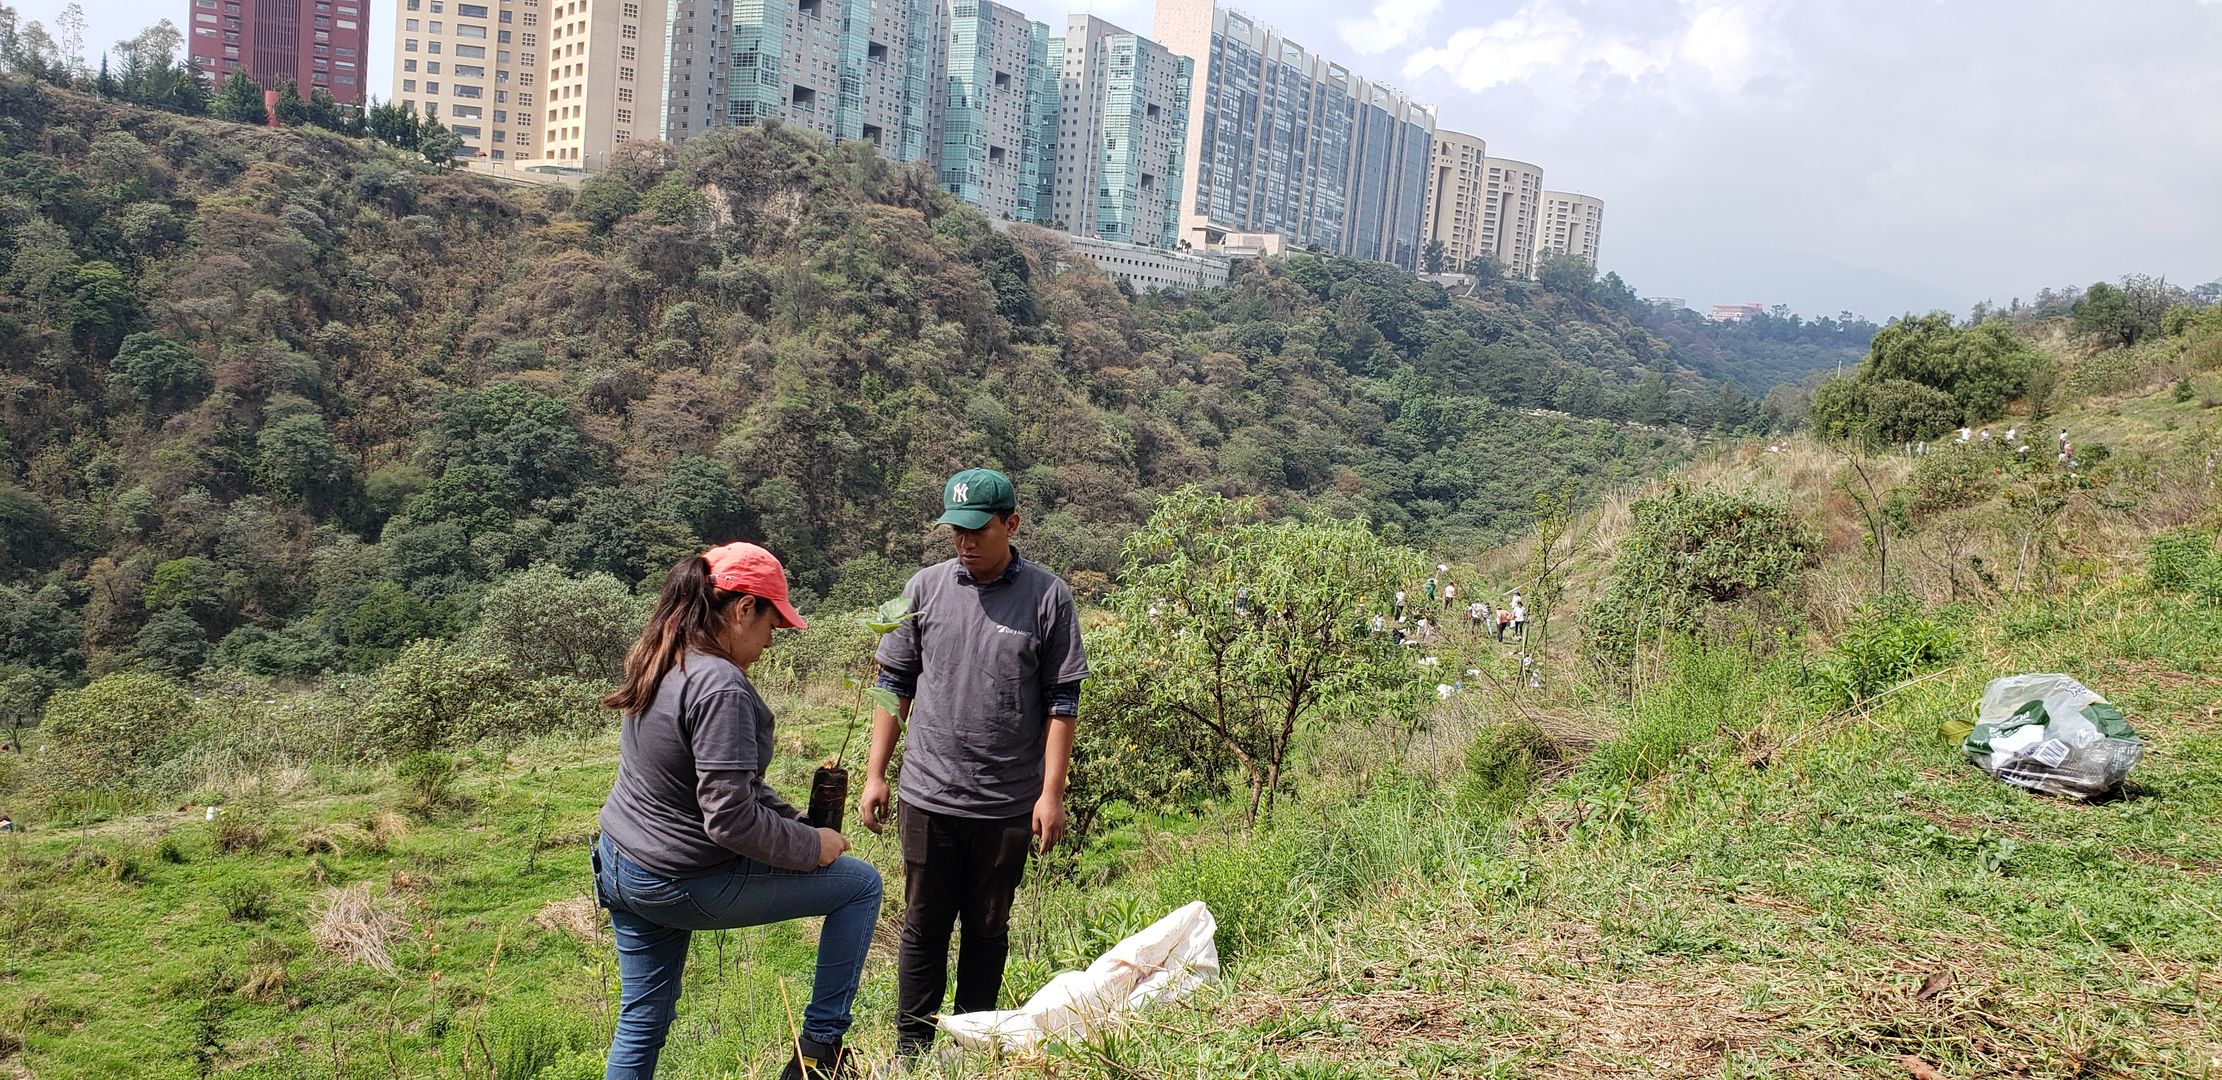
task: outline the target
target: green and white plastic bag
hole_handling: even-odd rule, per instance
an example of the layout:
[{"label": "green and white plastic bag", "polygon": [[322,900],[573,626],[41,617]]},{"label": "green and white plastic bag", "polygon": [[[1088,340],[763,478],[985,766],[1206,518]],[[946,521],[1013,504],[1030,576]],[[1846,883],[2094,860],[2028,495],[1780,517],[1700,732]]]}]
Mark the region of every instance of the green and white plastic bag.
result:
[{"label": "green and white plastic bag", "polygon": [[1975,722],[1962,743],[1962,751],[1987,773],[2004,782],[2051,795],[2087,800],[2117,788],[2142,757],[2143,741],[2125,721],[2119,709],[2072,677],[2060,674],[2024,674],[1992,680],[1978,703]]}]

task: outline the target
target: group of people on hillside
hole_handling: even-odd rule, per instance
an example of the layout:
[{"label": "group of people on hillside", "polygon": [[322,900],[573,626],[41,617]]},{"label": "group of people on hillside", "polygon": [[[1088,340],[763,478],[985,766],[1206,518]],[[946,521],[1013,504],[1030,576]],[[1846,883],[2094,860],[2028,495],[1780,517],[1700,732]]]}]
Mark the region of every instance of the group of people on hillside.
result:
[{"label": "group of people on hillside", "polygon": [[[691,934],[823,915],[813,988],[781,1080],[829,1080],[866,1072],[844,1042],[884,894],[880,871],[852,855],[843,833],[812,821],[767,784],[776,720],[748,676],[781,629],[804,629],[778,558],[758,545],[736,541],[684,559],[669,571],[646,629],[626,659],[623,684],[605,702],[623,713],[618,771],[592,852],[597,900],[611,913],[622,991],[606,1078],[652,1077],[676,1012]],[[948,525],[955,556],[916,573],[902,591],[911,612],[877,647],[878,684],[899,702],[895,711],[875,710],[857,816],[874,833],[893,827],[901,846],[904,881],[895,1016],[899,1056],[913,1058],[931,1045],[947,988],[952,934],[958,940],[954,1008],[959,1013],[994,1009],[1001,993],[1012,907],[1030,851],[1046,852],[1066,834],[1065,789],[1086,662],[1072,594],[1059,576],[1021,557],[1012,542],[1020,527],[1015,488],[1000,472],[972,468],[948,479],[937,525]],[[897,790],[886,776],[899,740],[905,745]]]},{"label": "group of people on hillside", "polygon": [[[1463,612],[1469,629],[1476,633],[1493,634],[1498,642],[1525,641],[1527,610],[1522,593],[1516,589],[1509,593],[1505,605],[1493,608],[1484,599],[1474,599],[1460,608],[1456,582],[1441,581],[1439,576],[1429,576],[1421,587],[1425,605],[1432,610],[1439,601],[1441,611],[1447,613],[1437,622],[1432,622],[1424,615],[1418,616],[1415,623],[1408,626],[1409,597],[1405,589],[1394,590],[1390,615],[1374,615],[1369,624],[1371,632],[1389,634],[1398,644],[1421,643],[1432,640],[1443,626]],[[1438,565],[1438,575],[1447,572],[1447,565]]]},{"label": "group of people on hillside", "polygon": [[[2008,426],[1999,438],[1994,438],[1989,428],[1978,429],[1964,426],[1959,429],[1952,441],[1954,445],[1968,445],[1988,449],[1995,447],[1998,452],[2011,454],[2019,461],[2028,461],[2033,449],[2028,440],[2037,433],[2025,431],[2018,426]],[[2068,430],[2062,427],[2055,436],[2056,462],[2072,471],[2080,466]],[[1914,456],[1926,456],[1930,447],[1925,440],[1911,443],[1910,450]]]}]

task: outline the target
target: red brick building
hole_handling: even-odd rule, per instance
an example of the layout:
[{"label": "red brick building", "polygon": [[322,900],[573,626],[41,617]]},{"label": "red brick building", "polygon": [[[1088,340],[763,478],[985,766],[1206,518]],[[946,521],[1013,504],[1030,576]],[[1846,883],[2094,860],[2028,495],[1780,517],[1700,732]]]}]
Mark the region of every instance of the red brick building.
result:
[{"label": "red brick building", "polygon": [[244,70],[272,96],[285,81],[296,82],[304,99],[324,87],[341,104],[362,105],[367,85],[371,0],[188,0],[190,10],[186,23],[189,58],[210,87],[219,86],[235,70]]}]

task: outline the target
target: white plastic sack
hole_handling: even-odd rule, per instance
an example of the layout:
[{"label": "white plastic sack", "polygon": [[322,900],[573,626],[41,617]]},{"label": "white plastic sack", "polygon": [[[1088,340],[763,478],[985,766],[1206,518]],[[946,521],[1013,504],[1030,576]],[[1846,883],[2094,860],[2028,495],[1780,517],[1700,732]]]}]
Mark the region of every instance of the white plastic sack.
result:
[{"label": "white plastic sack", "polygon": [[941,1016],[937,1022],[962,1048],[1030,1051],[1046,1038],[1081,1038],[1123,1015],[1151,1005],[1178,1001],[1217,977],[1219,966],[1215,940],[1216,920],[1202,901],[1192,901],[1115,946],[1083,971],[1060,973],[1018,1009]]},{"label": "white plastic sack", "polygon": [[[2002,781],[2051,795],[2087,800],[2115,788],[2142,757],[2143,743],[2104,698],[2075,679],[2064,674],[2023,674],[1991,680],[1978,703],[1975,724],[1962,746],[1978,767]],[[2031,702],[2042,702],[2042,716],[2018,716]],[[2109,715],[2104,730],[2091,716],[2100,713]]]}]

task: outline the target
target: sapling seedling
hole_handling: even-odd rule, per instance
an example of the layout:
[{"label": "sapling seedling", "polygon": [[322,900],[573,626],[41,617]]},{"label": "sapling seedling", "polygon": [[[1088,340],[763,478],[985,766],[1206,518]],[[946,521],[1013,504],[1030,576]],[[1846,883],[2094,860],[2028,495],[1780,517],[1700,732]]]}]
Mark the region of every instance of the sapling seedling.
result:
[{"label": "sapling seedling", "polygon": [[906,598],[897,597],[881,604],[874,612],[859,617],[858,623],[873,635],[871,669],[862,680],[844,675],[844,686],[857,692],[844,738],[837,754],[823,763],[814,773],[807,817],[813,826],[841,831],[849,791],[846,756],[861,720],[870,714],[866,705],[893,713],[900,707],[895,694],[877,685],[879,670],[876,654],[880,641],[914,615]]}]

